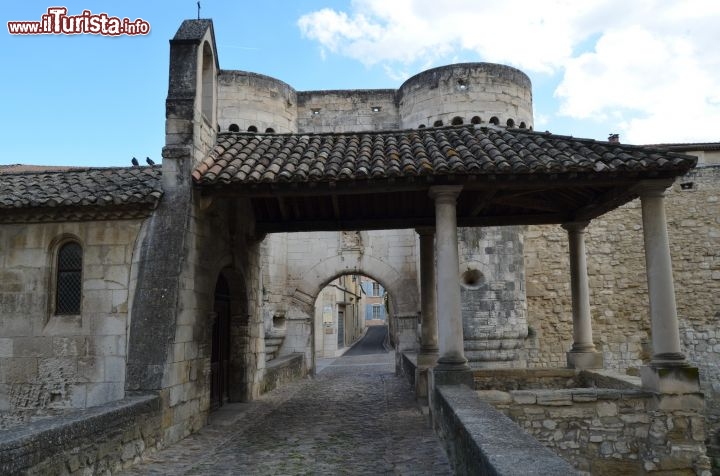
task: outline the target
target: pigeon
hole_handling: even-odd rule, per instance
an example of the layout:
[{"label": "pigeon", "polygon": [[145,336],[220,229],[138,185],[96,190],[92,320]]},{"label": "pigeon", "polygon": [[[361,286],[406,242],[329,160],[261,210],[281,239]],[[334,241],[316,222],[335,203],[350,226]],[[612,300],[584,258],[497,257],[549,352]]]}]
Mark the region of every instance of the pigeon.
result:
[{"label": "pigeon", "polygon": [[146,161],[148,165],[153,166],[151,165],[155,165],[155,162],[151,159],[148,157],[146,157]]},{"label": "pigeon", "polygon": [[139,166],[139,162],[138,161],[134,156],[131,161],[133,166]]}]

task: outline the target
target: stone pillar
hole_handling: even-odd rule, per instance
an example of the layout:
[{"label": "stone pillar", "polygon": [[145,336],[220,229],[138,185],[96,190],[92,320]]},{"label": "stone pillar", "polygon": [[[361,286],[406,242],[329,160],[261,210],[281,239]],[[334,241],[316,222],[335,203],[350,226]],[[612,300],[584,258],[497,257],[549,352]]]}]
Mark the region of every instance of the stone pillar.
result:
[{"label": "stone pillar", "polygon": [[670,183],[664,182],[646,182],[639,187],[642,209],[643,230],[650,311],[653,352],[650,366],[641,369],[642,384],[645,388],[662,393],[686,393],[699,391],[698,370],[689,366],[681,349],[669,244],[664,206],[664,193]]},{"label": "stone pillar", "polygon": [[430,196],[435,200],[437,276],[436,280],[437,292],[439,358],[434,374],[436,384],[467,383],[468,374],[472,383],[472,374],[464,355],[463,340],[463,327],[461,311],[457,230],[456,201],[461,190],[461,186],[437,186],[430,189]]},{"label": "stone pillar", "polygon": [[583,369],[602,368],[603,364],[602,354],[597,352],[593,342],[590,310],[589,289],[584,235],[588,222],[574,222],[561,225],[568,232],[572,302],[573,330],[573,344],[571,349],[567,354],[567,362],[569,368]]},{"label": "stone pillar", "polygon": [[416,230],[420,238],[420,284],[421,306],[421,340],[420,351],[417,357],[417,366],[415,380],[416,395],[421,402],[426,403],[428,394],[428,370],[435,366],[438,358],[438,327],[436,309],[435,252],[434,247],[435,231],[431,228],[422,228]]},{"label": "stone pillar", "polygon": [[438,357],[438,327],[436,309],[435,255],[434,248],[435,229],[425,228],[416,230],[420,238],[420,259],[421,315],[421,343],[418,361],[418,366],[434,366]]}]

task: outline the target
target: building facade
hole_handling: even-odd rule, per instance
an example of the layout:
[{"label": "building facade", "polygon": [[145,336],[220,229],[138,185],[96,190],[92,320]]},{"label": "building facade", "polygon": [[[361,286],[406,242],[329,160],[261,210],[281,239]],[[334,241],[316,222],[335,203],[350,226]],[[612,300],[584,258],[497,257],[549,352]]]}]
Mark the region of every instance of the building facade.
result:
[{"label": "building facade", "polygon": [[[423,134],[423,148],[397,143],[397,130],[409,137],[436,127],[450,139],[483,128],[508,138],[533,137],[531,80],[521,71],[502,65],[471,63],[435,68],[411,77],[398,90],[300,91],[281,81],[254,73],[220,69],[211,21],[185,21],[172,41],[163,166],[104,169],[29,170],[0,166],[4,186],[0,201],[0,409],[11,412],[43,408],[86,408],[118,401],[138,392],[150,392],[161,397],[161,440],[169,445],[203,426],[210,411],[225,402],[249,400],[280,383],[286,374],[295,377],[313,371],[315,358],[326,357],[358,338],[367,320],[386,320],[397,353],[421,351],[421,231],[434,224],[419,215],[410,227],[383,230],[376,217],[387,203],[371,194],[348,230],[299,228],[290,231],[279,226],[316,212],[339,218],[350,205],[348,196],[329,193],[322,210],[301,195],[268,194],[259,208],[249,192],[232,188],[233,173],[253,178],[260,187],[293,167],[287,181],[330,172],[342,177],[348,161],[370,180],[378,169],[400,172],[411,166],[401,158],[413,153],[421,167],[450,167],[470,155],[493,149],[492,144],[477,145],[477,150],[462,150]],[[573,341],[573,318],[567,231],[557,225],[529,223],[459,227],[457,247],[464,353],[473,369],[566,368]],[[671,151],[698,152],[703,165],[681,176],[670,188],[666,202],[683,352],[698,369],[706,403],[707,446],[713,451],[720,422],[720,330],[720,194],[717,144],[656,146],[682,162]],[[653,353],[639,204],[636,199],[592,220],[586,231],[593,342],[604,368],[633,376],[649,363]],[[551,212],[556,205],[488,189],[462,205],[467,216],[481,218],[493,210]],[[555,137],[555,143],[588,151],[594,144]],[[264,160],[268,153],[289,157],[284,167]],[[342,145],[343,156],[321,142],[325,136]],[[343,133],[374,133],[372,144]],[[628,158],[640,148],[616,145]],[[396,204],[412,216],[417,203]],[[211,174],[214,188],[203,188]],[[580,200],[570,192],[565,201]],[[416,182],[426,180],[421,169]]]}]

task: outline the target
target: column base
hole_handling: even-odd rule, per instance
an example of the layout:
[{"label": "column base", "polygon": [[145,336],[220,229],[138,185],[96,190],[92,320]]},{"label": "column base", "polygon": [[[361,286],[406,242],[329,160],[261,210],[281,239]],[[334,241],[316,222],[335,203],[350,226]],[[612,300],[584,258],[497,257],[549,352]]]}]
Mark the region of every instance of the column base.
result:
[{"label": "column base", "polygon": [[429,375],[431,379],[431,387],[433,390],[436,386],[453,385],[465,385],[474,390],[474,371],[468,367],[464,369],[450,370],[441,369],[439,366],[433,369],[429,369]]},{"label": "column base", "polygon": [[640,369],[641,380],[643,389],[658,393],[667,394],[679,394],[696,393],[700,392],[699,372],[697,367],[685,366],[662,367],[656,364],[648,366],[645,366]]},{"label": "column base", "polygon": [[567,359],[567,364],[568,368],[581,370],[588,369],[601,369],[604,367],[603,360],[603,353],[595,351],[585,352],[570,351],[566,353]]},{"label": "column base", "polygon": [[433,367],[437,364],[438,358],[438,354],[437,350],[433,352],[426,352],[421,349],[420,353],[417,356],[417,366],[420,368],[424,368]]}]

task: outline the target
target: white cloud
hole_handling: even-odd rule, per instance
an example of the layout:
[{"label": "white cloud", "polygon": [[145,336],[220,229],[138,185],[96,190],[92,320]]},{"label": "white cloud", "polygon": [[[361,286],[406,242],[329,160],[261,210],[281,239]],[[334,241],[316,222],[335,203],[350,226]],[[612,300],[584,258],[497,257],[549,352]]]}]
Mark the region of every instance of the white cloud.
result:
[{"label": "white cloud", "polygon": [[354,0],[349,12],[324,9],[302,16],[298,23],[303,35],[318,42],[323,51],[352,58],[368,66],[381,65],[388,76],[397,81],[407,76],[407,71],[415,72],[462,57],[513,65],[531,74],[559,73],[561,79],[554,93],[559,103],[554,114],[578,118],[589,118],[608,123],[608,127],[623,134],[623,140],[635,143],[704,140],[720,140],[717,126],[720,122],[720,49],[717,44],[717,26],[720,22],[720,3],[715,0],[568,0],[507,0],[501,1],[457,0],[441,3],[428,0]]}]

